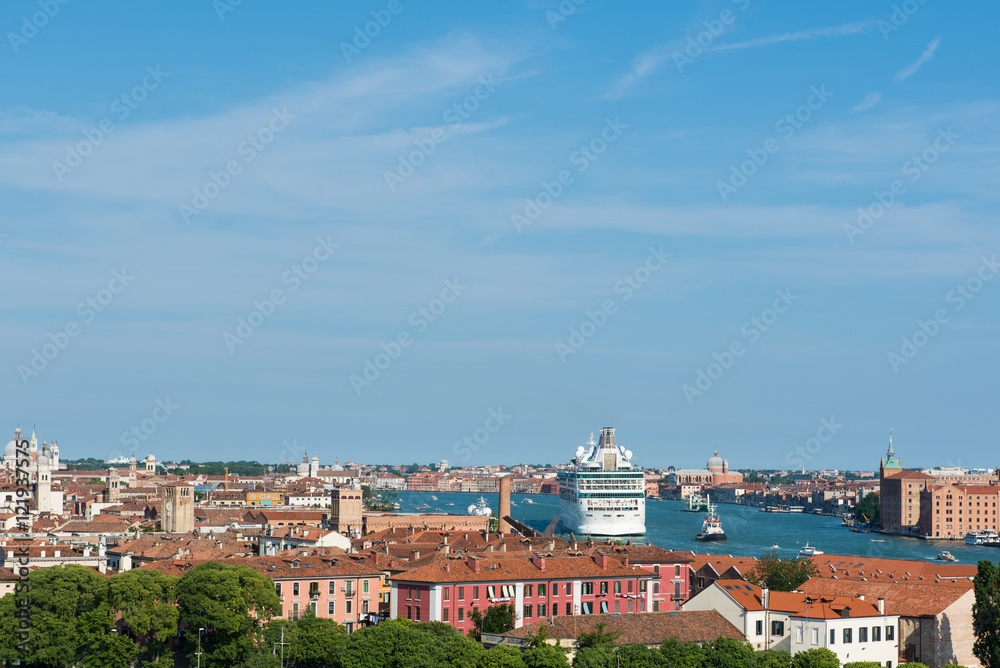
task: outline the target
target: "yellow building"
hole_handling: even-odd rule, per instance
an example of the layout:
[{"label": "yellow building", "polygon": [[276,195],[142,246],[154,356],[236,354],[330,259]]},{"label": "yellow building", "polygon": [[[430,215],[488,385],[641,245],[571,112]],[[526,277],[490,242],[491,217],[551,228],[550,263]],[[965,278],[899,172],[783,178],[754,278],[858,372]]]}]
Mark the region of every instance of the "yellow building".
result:
[{"label": "yellow building", "polygon": [[280,492],[267,490],[260,488],[251,488],[244,491],[245,495],[244,504],[247,506],[275,506],[282,505],[282,495]]}]

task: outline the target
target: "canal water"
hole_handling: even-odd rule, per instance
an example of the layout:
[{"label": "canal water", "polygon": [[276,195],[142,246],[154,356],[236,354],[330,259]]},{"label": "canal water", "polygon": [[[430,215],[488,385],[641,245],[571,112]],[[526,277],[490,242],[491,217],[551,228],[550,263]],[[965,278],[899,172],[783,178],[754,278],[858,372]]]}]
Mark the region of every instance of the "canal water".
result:
[{"label": "canal water", "polygon": [[[701,527],[705,514],[684,511],[685,504],[681,501],[646,499],[646,536],[631,538],[638,542],[648,542],[665,548],[703,553],[758,557],[775,545],[780,556],[792,559],[806,543],[825,553],[933,561],[940,552],[946,550],[952,553],[960,563],[974,564],[981,559],[1000,560],[1000,548],[966,545],[963,540],[933,541],[871,533],[858,533],[842,527],[841,518],[797,513],[764,513],[755,507],[720,504],[718,510],[728,540],[723,543],[700,543],[694,539]],[[495,513],[498,505],[497,494],[402,492],[398,494],[399,512],[437,512],[467,514],[467,508],[482,496]],[[559,512],[559,497],[552,495],[516,495],[512,496],[512,517],[541,532]],[[557,535],[569,537],[560,530]]]}]

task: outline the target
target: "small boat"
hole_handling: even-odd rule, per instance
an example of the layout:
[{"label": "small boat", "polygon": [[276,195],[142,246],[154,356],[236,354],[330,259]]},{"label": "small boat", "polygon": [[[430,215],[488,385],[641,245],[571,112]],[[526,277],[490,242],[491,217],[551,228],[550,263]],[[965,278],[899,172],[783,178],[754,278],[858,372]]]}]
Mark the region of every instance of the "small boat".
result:
[{"label": "small boat", "polygon": [[534,503],[533,500],[529,498],[524,498],[526,499],[523,499],[522,503],[528,504],[532,504]]},{"label": "small boat", "polygon": [[431,495],[430,498],[432,500],[438,500],[438,497],[434,496],[436,495]]},{"label": "small boat", "polygon": [[957,558],[953,556],[949,551],[943,551],[937,555],[936,559],[942,561],[957,561]]},{"label": "small boat", "polygon": [[454,503],[449,503],[446,505],[450,506],[454,506]]},{"label": "small boat", "polygon": [[870,538],[871,542],[881,543],[885,542],[884,539],[871,539]]},{"label": "small boat", "polygon": [[703,523],[702,531],[695,536],[696,540],[704,542],[715,542],[726,541],[727,537],[721,526],[721,521],[718,515],[716,506],[710,503],[710,498],[706,495],[706,502],[708,506],[708,511]]},{"label": "small boat", "polygon": [[773,544],[770,549],[780,549],[780,546],[777,544]]},{"label": "small boat", "polygon": [[427,504],[425,503],[421,506],[420,507],[421,509],[425,508],[429,508],[430,506]]},{"label": "small boat", "polygon": [[824,554],[822,551],[810,546],[808,541],[805,546],[799,551],[798,556],[800,558],[806,558]]}]

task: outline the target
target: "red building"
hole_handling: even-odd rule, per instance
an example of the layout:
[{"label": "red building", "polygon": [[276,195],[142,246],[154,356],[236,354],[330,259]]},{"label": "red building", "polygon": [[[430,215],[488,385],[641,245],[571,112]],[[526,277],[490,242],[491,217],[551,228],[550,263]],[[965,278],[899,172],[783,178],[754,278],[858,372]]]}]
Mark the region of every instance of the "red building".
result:
[{"label": "red building", "polygon": [[523,553],[464,555],[444,555],[428,564],[399,574],[393,578],[390,611],[390,618],[402,617],[417,621],[439,621],[449,624],[467,634],[473,627],[471,617],[473,609],[484,613],[489,606],[513,602],[516,613],[515,629],[534,620],[557,616],[608,613],[649,612],[653,610],[653,563],[648,568],[630,563],[629,558],[598,553],[588,556],[579,551],[568,551],[566,556],[558,556]]}]

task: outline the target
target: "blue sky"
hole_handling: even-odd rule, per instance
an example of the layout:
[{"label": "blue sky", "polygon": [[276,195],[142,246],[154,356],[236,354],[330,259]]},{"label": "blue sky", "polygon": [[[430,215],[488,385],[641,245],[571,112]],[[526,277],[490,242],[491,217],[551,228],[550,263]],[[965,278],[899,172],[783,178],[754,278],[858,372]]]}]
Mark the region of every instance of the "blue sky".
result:
[{"label": "blue sky", "polygon": [[39,438],[59,440],[64,457],[154,453],[161,458],[286,460],[317,451],[322,461],[563,463],[593,430],[612,424],[640,466],[701,466],[716,447],[737,467],[875,468],[891,427],[904,465],[995,466],[1000,279],[994,281],[999,162],[996,6],[919,3],[634,2],[304,2],[289,6],[228,0],[116,6],[13,1],[1,7],[0,111],[1,424],[39,427]]}]

